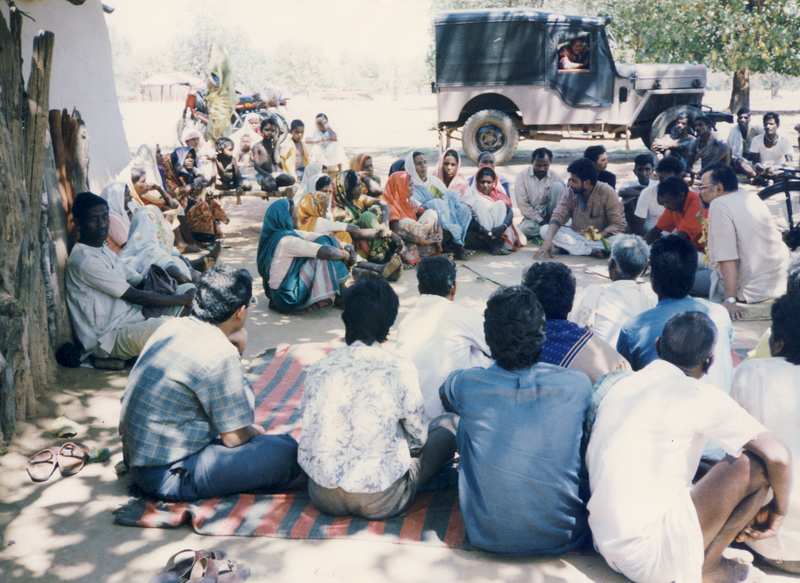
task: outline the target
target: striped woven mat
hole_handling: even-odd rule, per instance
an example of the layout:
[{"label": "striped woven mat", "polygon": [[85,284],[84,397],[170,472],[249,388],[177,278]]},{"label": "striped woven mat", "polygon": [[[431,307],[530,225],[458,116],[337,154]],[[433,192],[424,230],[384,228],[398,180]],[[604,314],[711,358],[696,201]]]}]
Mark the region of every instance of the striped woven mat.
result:
[{"label": "striped woven mat", "polygon": [[[298,539],[319,539],[348,538],[463,548],[469,548],[459,510],[455,471],[451,469],[433,477],[417,496],[407,513],[391,519],[375,521],[352,517],[334,517],[321,513],[312,506],[306,490],[272,495],[260,494],[243,494],[188,503],[166,503],[146,498],[131,498],[128,503],[115,511],[115,523],[127,526],[172,528],[189,523],[198,534],[217,536],[261,536]],[[306,369],[336,347],[339,343],[310,343],[301,345],[283,346],[258,358],[249,377],[255,392],[256,422],[265,427],[268,433],[290,433],[298,440],[302,418],[298,410]]]}]

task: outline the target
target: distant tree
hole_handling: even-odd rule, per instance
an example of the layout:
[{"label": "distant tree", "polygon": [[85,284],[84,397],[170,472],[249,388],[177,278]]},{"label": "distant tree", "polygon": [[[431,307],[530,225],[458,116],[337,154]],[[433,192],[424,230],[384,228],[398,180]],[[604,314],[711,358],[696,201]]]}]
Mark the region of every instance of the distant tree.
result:
[{"label": "distant tree", "polygon": [[621,50],[628,51],[637,62],[672,62],[695,61],[706,64],[709,68],[733,73],[733,82],[729,109],[734,112],[741,107],[749,107],[750,74],[772,72],[791,75],[800,75],[800,10],[795,0],[707,0],[700,2],[693,0],[608,0],[608,11],[613,20],[612,28]]},{"label": "distant tree", "polygon": [[275,79],[282,86],[292,91],[303,92],[313,89],[328,87],[332,84],[329,73],[330,65],[324,54],[322,47],[315,45],[298,44],[288,46],[284,45],[278,48],[275,57]]}]

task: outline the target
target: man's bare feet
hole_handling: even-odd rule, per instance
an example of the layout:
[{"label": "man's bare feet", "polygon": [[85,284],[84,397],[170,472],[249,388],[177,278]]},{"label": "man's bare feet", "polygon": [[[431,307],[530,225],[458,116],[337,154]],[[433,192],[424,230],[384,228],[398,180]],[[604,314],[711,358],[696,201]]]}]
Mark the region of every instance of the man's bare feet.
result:
[{"label": "man's bare feet", "polygon": [[715,568],[707,572],[703,572],[702,579],[703,583],[753,583],[765,580],[764,573],[750,564],[741,562],[723,557]]}]

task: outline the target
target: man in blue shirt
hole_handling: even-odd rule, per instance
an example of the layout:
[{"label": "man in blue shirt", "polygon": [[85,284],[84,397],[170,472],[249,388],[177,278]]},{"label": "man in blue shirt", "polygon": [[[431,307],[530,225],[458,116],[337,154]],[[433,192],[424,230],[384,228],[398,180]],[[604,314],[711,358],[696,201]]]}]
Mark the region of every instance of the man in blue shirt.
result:
[{"label": "man in blue shirt", "polygon": [[591,384],[585,373],[539,362],[545,337],[544,311],[532,291],[524,286],[498,289],[489,299],[484,315],[486,341],[496,362],[487,369],[473,368],[452,373],[440,391],[444,408],[460,416],[456,439],[459,452],[459,491],[460,509],[471,544],[479,549],[502,554],[560,554],[580,547],[588,538],[587,513],[579,494],[580,484],[582,425],[591,400]]},{"label": "man in blue shirt", "polygon": [[690,311],[700,312],[709,316],[717,328],[717,341],[714,349],[715,359],[704,380],[730,394],[733,377],[733,366],[731,352],[733,329],[730,317],[726,309],[707,300],[689,297],[688,293],[693,286],[697,264],[697,251],[691,242],[676,235],[671,235],[657,239],[651,247],[650,258],[652,288],[660,300],[655,307],[636,316],[623,325],[616,347],[618,352],[627,359],[636,372],[658,358],[655,346],[656,339],[662,335],[664,324],[674,314]]}]

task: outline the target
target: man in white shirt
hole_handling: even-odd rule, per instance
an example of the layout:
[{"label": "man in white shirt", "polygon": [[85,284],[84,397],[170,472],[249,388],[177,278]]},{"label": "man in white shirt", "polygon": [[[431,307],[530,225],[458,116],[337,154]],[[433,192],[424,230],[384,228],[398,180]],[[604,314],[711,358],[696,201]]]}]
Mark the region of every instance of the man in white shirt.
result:
[{"label": "man in white shirt", "polygon": [[399,303],[397,295],[385,280],[362,280],[347,289],[343,297],[343,315],[346,346],[336,349],[311,367],[306,378],[302,399],[303,421],[297,461],[309,477],[309,495],[316,509],[331,515],[353,515],[371,519],[387,518],[402,513],[410,506],[419,487],[454,456],[457,419],[452,413],[441,416],[428,425],[415,367],[412,362],[382,347],[397,316]]},{"label": "man in white shirt", "polygon": [[408,313],[399,326],[398,330],[397,351],[412,361],[417,368],[427,419],[431,420],[445,413],[439,394],[439,389],[452,371],[477,367],[485,368],[491,365],[490,350],[485,340],[483,315],[471,309],[453,302],[457,290],[455,264],[442,257],[430,257],[422,260],[417,267],[418,290],[421,295],[416,306]]},{"label": "man in white shirt", "polygon": [[634,211],[633,228],[633,233],[643,237],[655,226],[665,209],[657,200],[657,188],[660,181],[670,176],[682,177],[685,168],[685,164],[682,159],[676,156],[666,156],[656,164],[656,173],[659,180],[651,182],[640,194]]},{"label": "man in white shirt", "polygon": [[698,270],[691,294],[717,301],[724,300],[723,305],[734,320],[740,318],[742,314],[736,302],[756,303],[780,296],[786,291],[787,270],[790,253],[782,239],[768,207],[754,192],[739,191],[735,172],[728,164],[711,165],[702,175],[700,185],[697,189],[705,202],[709,204],[708,225],[708,252],[711,263],[716,265],[715,270]]},{"label": "man in white shirt", "polygon": [[608,261],[609,276],[612,282],[610,285],[591,285],[584,288],[577,293],[568,319],[579,326],[587,329],[612,346],[616,346],[622,325],[635,316],[656,306],[658,300],[649,283],[639,284],[635,280],[645,272],[648,264],[649,248],[642,238],[634,235],[618,235],[612,239],[611,255]]},{"label": "man in white shirt", "polygon": [[629,230],[633,232],[635,220],[635,210],[639,197],[644,190],[650,186],[656,183],[653,179],[654,164],[652,155],[649,153],[637,155],[634,160],[634,172],[636,179],[623,182],[618,189],[618,193],[622,201],[625,211],[626,222],[628,223]]},{"label": "man in white shirt", "polygon": [[550,169],[553,155],[548,148],[537,148],[532,154],[531,165],[517,175],[514,188],[515,198],[523,219],[519,226],[521,231],[531,240],[541,236],[541,227],[549,224],[550,218],[566,188],[563,178],[557,173]]},{"label": "man in white shirt", "polygon": [[108,204],[103,198],[85,191],[77,196],[73,204],[73,217],[79,229],[79,238],[72,250],[66,268],[67,302],[76,336],[83,348],[82,359],[92,356],[97,358],[127,360],[138,356],[150,336],[169,316],[146,320],[142,313],[141,307],[168,307],[175,317],[190,306],[194,295],[193,283],[180,285],[173,296],[137,289],[143,282],[142,276],[119,261],[117,255],[107,247],[109,224]]},{"label": "man in white shirt", "polygon": [[780,125],[780,119],[778,114],[774,112],[768,112],[763,117],[764,133],[753,138],[750,144],[750,149],[755,171],[760,177],[752,181],[753,184],[764,185],[775,176],[779,169],[792,161],[793,147],[788,137],[778,135],[778,129]]},{"label": "man in white shirt", "polygon": [[[586,457],[592,495],[587,506],[595,545],[611,567],[636,583],[736,581],[755,581],[762,574],[750,565],[722,557],[723,551],[735,540],[757,540],[775,536],[788,509],[792,475],[790,450],[723,392],[699,380],[713,362],[716,331],[713,321],[700,312],[680,312],[669,319],[656,343],[659,358],[640,371],[596,386],[596,407]],[[730,455],[714,466],[700,481],[692,485],[705,444],[709,438]],[[764,506],[771,487],[773,498]],[[592,421],[592,408],[586,418]]]}]

